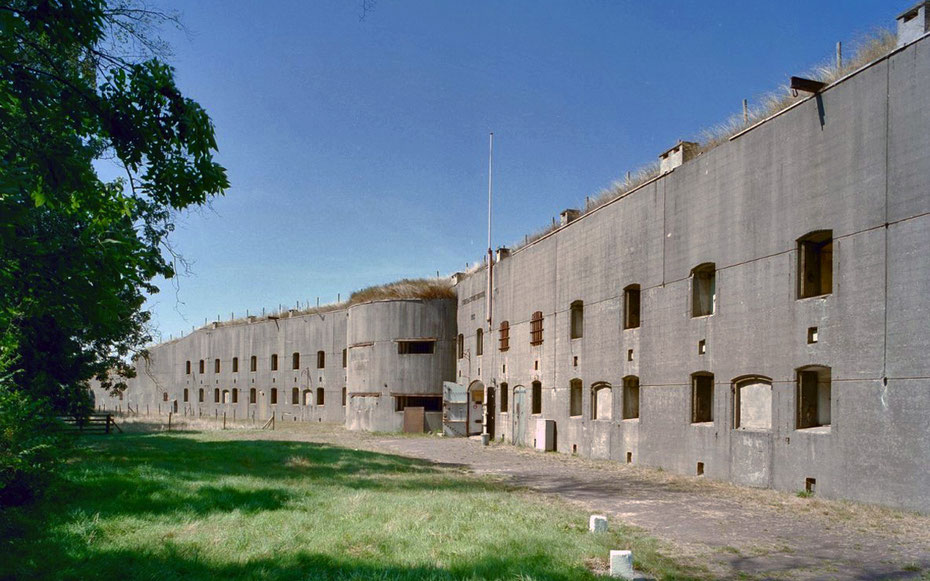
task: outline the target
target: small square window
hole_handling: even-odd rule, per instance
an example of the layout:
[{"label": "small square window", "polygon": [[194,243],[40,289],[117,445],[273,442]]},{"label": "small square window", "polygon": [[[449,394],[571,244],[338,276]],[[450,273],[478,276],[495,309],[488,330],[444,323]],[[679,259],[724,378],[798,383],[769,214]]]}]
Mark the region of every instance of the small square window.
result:
[{"label": "small square window", "polygon": [[807,333],[807,344],[813,344],[818,342],[818,327],[809,327]]},{"label": "small square window", "polygon": [[706,340],[701,339],[698,343],[698,352],[701,356],[702,355],[706,353]]},{"label": "small square window", "polygon": [[627,361],[633,361],[633,349],[629,349],[627,353]]}]

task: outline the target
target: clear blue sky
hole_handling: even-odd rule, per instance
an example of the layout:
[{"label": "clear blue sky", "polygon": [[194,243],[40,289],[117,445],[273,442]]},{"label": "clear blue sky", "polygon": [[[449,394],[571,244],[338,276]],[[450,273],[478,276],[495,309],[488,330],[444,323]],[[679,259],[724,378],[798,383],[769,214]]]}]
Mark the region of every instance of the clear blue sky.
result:
[{"label": "clear blue sky", "polygon": [[168,284],[148,303],[163,339],[217,318],[320,298],[325,304],[364,286],[403,278],[449,274],[481,259],[486,248],[487,132],[495,132],[495,246],[510,244],[546,224],[565,207],[576,207],[627,172],[650,162],[678,140],[698,137],[701,131],[740,111],[742,98],[752,99],[833,56],[837,40],[849,44],[879,26],[894,27],[894,17],[914,2],[875,0],[747,2],[718,1],[658,2],[587,0],[557,2],[468,0],[460,2],[380,0],[361,22],[360,0],[277,1],[159,0],[159,6],[180,11],[189,35],[167,32],[180,89],[206,107],[216,125],[220,161],[228,170],[232,187],[211,208],[182,216],[172,242],[193,265],[193,275]]}]

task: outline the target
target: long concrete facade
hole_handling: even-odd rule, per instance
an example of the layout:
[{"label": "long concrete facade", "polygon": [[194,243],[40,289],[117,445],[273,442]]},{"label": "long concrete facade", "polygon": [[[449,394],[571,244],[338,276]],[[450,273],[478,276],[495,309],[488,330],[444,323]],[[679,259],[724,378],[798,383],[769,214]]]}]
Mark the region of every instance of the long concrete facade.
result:
[{"label": "long concrete facade", "polygon": [[[440,427],[442,382],[454,380],[485,406],[484,430],[495,440],[648,466],[738,483],[930,511],[930,186],[930,39],[926,35],[700,155],[684,143],[669,153],[658,178],[580,217],[567,211],[563,226],[514,252],[500,250],[493,264],[490,302],[486,268],[454,277],[457,300],[390,300],[359,304],[328,312],[204,328],[180,340],[153,347],[125,395],[130,406],[203,415],[235,414],[241,418],[344,422],[351,429],[401,430],[405,407],[424,407],[427,429]],[[115,398],[98,393],[98,404],[116,407]]]}]

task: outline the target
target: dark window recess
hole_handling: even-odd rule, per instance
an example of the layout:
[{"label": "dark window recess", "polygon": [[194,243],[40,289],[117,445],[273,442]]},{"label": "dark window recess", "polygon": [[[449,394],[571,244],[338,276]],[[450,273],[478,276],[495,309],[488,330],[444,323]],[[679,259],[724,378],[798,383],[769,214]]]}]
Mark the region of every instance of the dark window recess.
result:
[{"label": "dark window recess", "polygon": [[292,370],[296,370],[300,369],[300,353],[296,352],[292,354]]},{"label": "dark window recess", "polygon": [[571,303],[570,310],[570,338],[573,339],[582,338],[584,333],[584,312],[583,301],[578,300]]},{"label": "dark window recess", "polygon": [[343,349],[342,352],[342,367],[345,368],[347,367],[347,353],[348,353],[347,349]]},{"label": "dark window recess", "polygon": [[163,395],[163,401],[166,402],[169,400],[169,397],[167,392],[164,392]]},{"label": "dark window recess", "polygon": [[257,392],[256,388],[251,388],[249,394],[249,403],[254,405],[257,401]]},{"label": "dark window recess", "polygon": [[712,374],[702,373],[692,375],[692,406],[691,423],[713,422],[713,407],[714,377]]},{"label": "dark window recess", "polygon": [[270,403],[273,404],[277,404],[277,388],[273,388],[271,389],[270,398]]},{"label": "dark window recess", "polygon": [[693,268],[691,277],[692,283],[692,316],[696,317],[714,314],[716,298],[715,264],[711,263],[706,263]]},{"label": "dark window recess", "polygon": [[[189,399],[189,389],[185,388],[183,391],[183,401],[188,403]],[[121,392],[120,394],[120,398],[121,400],[123,395]]]},{"label": "dark window recess", "polygon": [[509,321],[502,321],[499,328],[499,351],[505,351],[509,350]]},{"label": "dark window recess", "polygon": [[343,387],[341,391],[342,391],[342,406],[346,406],[347,400],[347,388]]},{"label": "dark window recess", "polygon": [[186,361],[186,374],[191,374],[191,363],[188,359],[188,361]]},{"label": "dark window recess", "polygon": [[798,298],[806,298],[825,295],[832,293],[833,269],[833,259],[832,230],[824,230],[811,233],[798,240]]},{"label": "dark window recess", "polygon": [[199,372],[200,374],[204,374],[205,372],[205,365],[204,360],[199,360]]},{"label": "dark window recess", "polygon": [[530,344],[535,346],[543,343],[543,315],[541,311],[537,311],[533,313],[530,321],[531,325],[530,332],[531,330]]},{"label": "dark window recess", "polygon": [[435,341],[429,340],[431,341],[398,341],[398,354],[404,355],[407,354],[430,354],[434,353],[435,345]]},{"label": "dark window recess", "polygon": [[422,407],[427,412],[438,412],[442,411],[442,396],[395,396],[395,411],[402,411],[408,407]]},{"label": "dark window recess", "polygon": [[316,388],[316,405],[321,406],[325,405],[325,393],[323,387]]},{"label": "dark window recess", "polygon": [[325,352],[321,350],[317,352],[317,368],[322,370],[325,366]]},{"label": "dark window recess", "polygon": [[205,400],[205,390],[202,388],[200,388],[199,391],[199,402],[203,403]]},{"label": "dark window recess", "polygon": [[640,325],[640,301],[641,293],[639,284],[634,284],[627,286],[624,290],[624,329],[638,328]]},{"label": "dark window recess", "polygon": [[214,366],[214,371],[215,373],[219,373],[220,371],[220,359],[215,359]]},{"label": "dark window recess", "polygon": [[257,356],[252,355],[250,359],[250,371],[252,372],[256,372],[257,370]]},{"label": "dark window recess", "polygon": [[278,368],[278,358],[277,354],[272,354],[271,357],[271,370],[276,371]]},{"label": "dark window recess", "polygon": [[232,372],[237,373],[239,370],[239,362],[238,357],[234,357],[232,360]]},{"label": "dark window recess", "polygon": [[508,412],[509,408],[509,389],[508,384],[505,382],[500,384],[500,413]]},{"label": "dark window recess", "polygon": [[797,386],[797,429],[823,426],[829,426],[831,422],[831,370],[827,367],[810,367],[798,371]]},{"label": "dark window recess", "polygon": [[570,416],[581,416],[583,413],[583,385],[581,379],[572,379],[570,382]]},{"label": "dark window recess", "polygon": [[542,387],[541,382],[537,381],[532,382],[531,401],[531,414],[542,414]]},{"label": "dark window recess", "polygon": [[483,337],[483,330],[480,328],[476,330],[476,355],[479,356],[483,355],[483,346],[484,342]]},{"label": "dark window recess", "polygon": [[460,333],[457,337],[457,358],[461,360],[464,356],[464,335]]},{"label": "dark window recess", "polygon": [[215,403],[219,403],[221,400],[221,393],[220,389],[216,388],[214,392],[214,399]]},{"label": "dark window recess", "polygon": [[293,388],[292,389],[292,404],[297,405],[301,404],[300,403],[300,392],[299,388],[295,387]]},{"label": "dark window recess", "polygon": [[639,382],[639,378],[634,376],[630,376],[623,379],[623,419],[632,419],[639,418],[640,387]]}]

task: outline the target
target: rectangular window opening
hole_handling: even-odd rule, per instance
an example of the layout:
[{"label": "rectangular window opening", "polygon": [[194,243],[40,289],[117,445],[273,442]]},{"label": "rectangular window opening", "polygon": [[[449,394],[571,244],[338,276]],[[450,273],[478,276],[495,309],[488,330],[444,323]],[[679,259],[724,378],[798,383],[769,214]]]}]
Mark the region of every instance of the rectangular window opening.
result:
[{"label": "rectangular window opening", "polygon": [[500,325],[499,332],[499,350],[503,352],[509,350],[509,321],[502,321]]},{"label": "rectangular window opening", "polygon": [[543,315],[541,311],[535,311],[531,318],[531,333],[530,344],[534,346],[541,345],[543,342]]},{"label": "rectangular window opening", "polygon": [[571,339],[583,338],[584,328],[584,312],[583,301],[578,300],[572,303],[570,307],[570,335]]},{"label": "rectangular window opening", "polygon": [[542,405],[541,382],[537,381],[532,382],[531,405],[531,414],[542,414]]},{"label": "rectangular window opening", "polygon": [[639,413],[640,387],[638,377],[628,377],[623,380],[624,389],[623,394],[623,419],[634,419],[639,418]]},{"label": "rectangular window opening", "polygon": [[435,347],[435,341],[431,340],[421,340],[417,341],[413,340],[403,340],[397,342],[398,354],[402,355],[411,354],[433,354]]},{"label": "rectangular window opening", "polygon": [[705,263],[692,270],[692,317],[697,317],[710,315],[714,314],[716,298],[715,265],[712,263]]},{"label": "rectangular window opening", "polygon": [[810,344],[818,343],[819,338],[818,327],[809,327],[807,333],[807,343]]},{"label": "rectangular window opening", "polygon": [[702,462],[697,462],[696,472],[697,476],[703,476],[704,474],[704,463]]},{"label": "rectangular window opening", "polygon": [[500,383],[500,412],[505,413],[509,411],[509,388],[507,383]]},{"label": "rectangular window opening", "polygon": [[425,412],[438,412],[442,411],[442,396],[395,396],[395,411],[402,411],[408,407],[423,407]]}]

